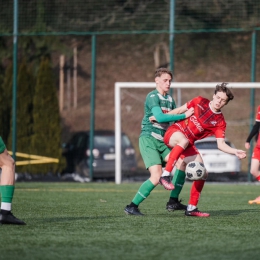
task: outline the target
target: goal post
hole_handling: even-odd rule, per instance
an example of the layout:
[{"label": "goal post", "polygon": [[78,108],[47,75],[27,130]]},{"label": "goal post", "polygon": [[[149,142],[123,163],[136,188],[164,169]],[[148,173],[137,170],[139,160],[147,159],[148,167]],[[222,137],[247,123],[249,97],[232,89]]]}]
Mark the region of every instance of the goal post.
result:
[{"label": "goal post", "polygon": [[[122,128],[121,124],[122,120],[121,115],[121,89],[153,89],[156,87],[155,82],[116,82],[114,92],[115,90],[115,150],[115,183],[120,185],[122,181],[121,164],[121,140]],[[176,89],[193,89],[191,90],[203,89],[205,90],[214,88],[221,82],[171,82],[171,88]],[[243,89],[251,89],[260,88],[260,82],[229,82],[228,87],[232,89],[234,88]],[[192,98],[203,94],[198,93],[192,97]],[[131,130],[131,122],[129,122],[129,127]],[[141,127],[141,120],[139,123]],[[142,112],[143,110],[143,104],[142,106]],[[148,90],[147,93],[148,95]],[[178,97],[179,99],[179,94]]]}]

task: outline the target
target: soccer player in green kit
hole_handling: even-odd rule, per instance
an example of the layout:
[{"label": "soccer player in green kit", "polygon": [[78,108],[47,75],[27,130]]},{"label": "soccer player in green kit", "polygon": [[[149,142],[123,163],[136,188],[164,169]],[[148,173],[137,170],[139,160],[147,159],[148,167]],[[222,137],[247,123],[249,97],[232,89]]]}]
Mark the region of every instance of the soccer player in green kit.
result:
[{"label": "soccer player in green kit", "polygon": [[6,224],[25,225],[25,222],[22,221],[15,217],[11,212],[12,201],[15,187],[14,185],[15,181],[15,163],[13,159],[9,154],[3,141],[1,137],[0,138],[0,168],[2,169],[1,176],[1,183],[0,187],[1,199],[0,222],[0,224]]},{"label": "soccer player in green kit", "polygon": [[[194,110],[193,108],[188,110],[183,106],[176,108],[175,102],[167,92],[169,91],[172,79],[172,74],[167,68],[160,68],[155,71],[155,77],[156,89],[149,93],[146,98],[144,106],[144,116],[142,122],[141,133],[139,139],[139,148],[147,170],[148,168],[150,173],[150,178],[142,184],[130,204],[126,206],[124,210],[126,214],[143,216],[138,207],[141,202],[148,197],[151,192],[159,183],[164,186],[168,190],[173,190],[174,186],[171,181],[170,176],[162,176],[162,168],[169,157],[170,149],[164,144],[163,139],[165,133],[168,127],[170,122],[174,122],[178,120],[184,119],[192,115]],[[177,209],[181,209],[185,210],[186,206],[177,201]],[[148,119],[152,116],[156,117],[156,121],[151,121]]]}]

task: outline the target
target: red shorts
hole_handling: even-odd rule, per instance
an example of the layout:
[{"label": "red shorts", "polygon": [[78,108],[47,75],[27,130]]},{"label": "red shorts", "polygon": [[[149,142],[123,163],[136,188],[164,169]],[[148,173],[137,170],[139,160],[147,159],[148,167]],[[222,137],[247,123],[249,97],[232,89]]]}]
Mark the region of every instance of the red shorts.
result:
[{"label": "red shorts", "polygon": [[260,148],[256,147],[255,147],[253,151],[252,158],[254,159],[258,159],[256,160],[260,161]]},{"label": "red shorts", "polygon": [[173,133],[177,132],[181,132],[179,128],[177,126],[173,125],[171,125],[167,130],[164,136],[164,142],[167,146],[171,147],[169,145],[170,137],[171,137]]},{"label": "red shorts", "polygon": [[[198,154],[200,153],[198,151],[194,144],[189,144],[187,148],[184,150],[180,156],[181,159]],[[173,148],[168,145],[169,144],[169,140],[171,136],[174,132],[181,132],[179,128],[173,125],[169,127],[164,136],[164,142],[168,147]]]}]

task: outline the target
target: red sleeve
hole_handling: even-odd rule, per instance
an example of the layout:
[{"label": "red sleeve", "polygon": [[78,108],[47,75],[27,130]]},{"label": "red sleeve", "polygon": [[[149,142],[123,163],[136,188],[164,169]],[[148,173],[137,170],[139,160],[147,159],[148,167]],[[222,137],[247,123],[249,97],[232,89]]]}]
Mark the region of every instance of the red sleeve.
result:
[{"label": "red sleeve", "polygon": [[260,121],[260,106],[258,106],[257,111],[256,117],[255,121]]},{"label": "red sleeve", "polygon": [[221,127],[220,125],[217,129],[216,127],[215,133],[215,137],[218,138],[225,138],[226,123],[224,119],[223,120],[223,121],[221,125]]}]

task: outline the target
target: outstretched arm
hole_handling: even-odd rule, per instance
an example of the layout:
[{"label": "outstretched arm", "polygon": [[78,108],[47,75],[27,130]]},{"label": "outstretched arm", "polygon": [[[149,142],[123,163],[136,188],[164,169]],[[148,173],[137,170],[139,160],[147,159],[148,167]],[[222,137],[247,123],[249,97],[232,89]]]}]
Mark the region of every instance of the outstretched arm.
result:
[{"label": "outstretched arm", "polygon": [[153,116],[149,118],[151,122],[152,121],[156,121],[160,123],[171,122],[184,119],[191,116],[194,112],[194,108],[187,109],[187,107],[188,106],[184,105],[179,108],[177,108],[165,114],[162,111],[160,107],[153,107],[152,110]]},{"label": "outstretched arm", "polygon": [[227,153],[236,155],[239,159],[243,159],[246,158],[246,152],[242,150],[240,150],[233,148],[226,144],[224,138],[217,138],[217,141],[218,149],[222,151]]},{"label": "outstretched arm", "polygon": [[168,114],[180,114],[184,113],[188,110],[186,102],[185,104],[179,107],[174,109],[167,113]]}]

